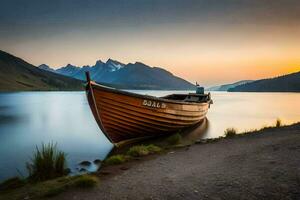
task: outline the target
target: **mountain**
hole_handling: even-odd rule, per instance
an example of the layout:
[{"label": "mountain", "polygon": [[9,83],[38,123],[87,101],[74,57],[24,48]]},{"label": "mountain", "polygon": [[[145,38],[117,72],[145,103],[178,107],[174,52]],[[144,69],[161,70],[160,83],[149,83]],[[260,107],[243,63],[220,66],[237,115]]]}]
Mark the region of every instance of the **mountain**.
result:
[{"label": "mountain", "polygon": [[[80,68],[72,65],[70,64],[68,64],[68,65],[57,70],[56,70],[59,74],[63,74],[63,75],[72,77],[77,73]],[[40,66],[39,67],[40,69]]]},{"label": "mountain", "polygon": [[155,67],[151,67],[142,63],[138,62],[134,63],[124,64],[116,60],[108,59],[105,63],[99,60],[92,66],[88,66],[79,67],[68,64],[67,66],[55,70],[49,67],[50,66],[45,67],[45,64],[38,66],[42,69],[49,70],[48,67],[53,70],[57,73],[74,78],[81,80],[85,80],[85,71],[90,71],[91,79],[99,83],[113,86],[118,88],[127,89],[169,89],[182,90],[195,89],[194,85],[183,79],[175,76],[171,73],[161,68]]},{"label": "mountain", "polygon": [[55,72],[55,70],[44,64],[43,64],[38,67],[39,68],[47,71],[54,72]]},{"label": "mountain", "polygon": [[140,62],[133,63],[135,64],[129,63],[124,67],[112,73],[114,75],[110,77],[108,76],[103,78],[104,82],[112,84],[125,85],[130,86],[134,88],[141,89],[145,88],[150,89],[177,89],[181,90],[188,89],[194,89],[195,86],[188,82],[180,78],[175,76],[169,72],[161,68],[154,67],[150,67]]},{"label": "mountain", "polygon": [[234,83],[221,85],[219,86],[215,86],[205,89],[208,91],[228,91],[228,90],[237,86],[252,82],[254,81],[252,80],[241,80],[243,81],[239,81]]},{"label": "mountain", "polygon": [[300,92],[300,71],[295,73],[294,73],[277,77],[268,79],[264,79],[245,84],[229,89],[230,92]]},{"label": "mountain", "polygon": [[83,85],[82,81],[71,78],[55,73],[53,73],[51,68],[48,69],[47,66],[39,66],[45,70],[43,70],[36,67],[19,58],[0,50],[0,91],[21,91],[44,90],[83,90]]}]

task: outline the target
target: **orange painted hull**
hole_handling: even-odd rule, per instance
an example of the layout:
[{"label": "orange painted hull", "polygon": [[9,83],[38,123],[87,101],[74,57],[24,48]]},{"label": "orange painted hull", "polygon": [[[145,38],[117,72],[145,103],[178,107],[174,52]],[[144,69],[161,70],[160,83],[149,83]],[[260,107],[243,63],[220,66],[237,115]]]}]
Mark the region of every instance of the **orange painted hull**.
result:
[{"label": "orange painted hull", "polygon": [[198,103],[185,102],[143,95],[136,94],[102,86],[92,82],[88,82],[86,89],[88,101],[93,114],[99,126],[103,132],[112,143],[117,143],[126,140],[151,136],[173,133],[177,131],[194,125],[201,122],[205,117],[209,107],[210,101]]}]

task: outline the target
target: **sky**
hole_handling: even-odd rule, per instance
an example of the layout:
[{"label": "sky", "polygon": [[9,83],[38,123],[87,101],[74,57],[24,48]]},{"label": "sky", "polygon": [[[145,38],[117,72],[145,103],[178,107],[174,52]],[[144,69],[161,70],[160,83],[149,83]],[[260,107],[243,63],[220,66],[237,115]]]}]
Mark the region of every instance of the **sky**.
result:
[{"label": "sky", "polygon": [[161,67],[191,82],[198,82],[205,86],[229,83],[241,80],[252,80],[276,76],[293,72],[300,71],[300,1],[295,0],[154,0],[52,0],[0,0],[0,49],[22,58],[35,65],[47,64],[55,68],[64,66],[70,63],[78,66],[95,64],[96,60],[105,61],[110,58],[126,63],[139,61],[151,66]]}]

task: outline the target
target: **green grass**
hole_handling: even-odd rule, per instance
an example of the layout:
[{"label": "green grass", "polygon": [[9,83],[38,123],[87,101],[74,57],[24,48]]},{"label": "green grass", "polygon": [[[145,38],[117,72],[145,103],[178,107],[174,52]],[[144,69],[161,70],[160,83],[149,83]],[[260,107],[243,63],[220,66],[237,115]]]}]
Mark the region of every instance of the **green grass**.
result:
[{"label": "green grass", "polygon": [[236,135],[237,134],[237,130],[234,128],[227,128],[224,132],[225,137],[232,137]]},{"label": "green grass", "polygon": [[144,156],[149,154],[149,152],[146,146],[144,145],[137,145],[139,146],[134,146],[130,148],[127,152],[127,154],[133,157],[137,157]]},{"label": "green grass", "polygon": [[138,157],[145,156],[151,154],[157,153],[161,151],[161,148],[153,144],[148,144],[150,145],[139,145],[131,147],[127,152],[127,155],[134,157]]},{"label": "green grass", "polygon": [[152,154],[161,152],[163,150],[161,148],[153,144],[148,145],[146,146],[149,152]]},{"label": "green grass", "polygon": [[104,165],[116,165],[121,164],[132,159],[132,157],[139,157],[157,153],[161,152],[162,150],[161,148],[155,145],[151,144],[147,145],[139,145],[131,147],[126,153],[126,155],[122,154],[113,155],[104,160]]},{"label": "green grass", "polygon": [[0,184],[0,191],[4,191],[7,190],[14,189],[24,186],[26,182],[25,180],[21,179],[18,177],[14,177],[10,178],[6,180],[1,183]]},{"label": "green grass", "polygon": [[97,178],[93,176],[87,175],[83,175],[79,177],[77,177],[79,178],[75,180],[74,185],[74,186],[82,188],[91,188],[96,186],[99,182],[98,178]]},{"label": "green grass", "polygon": [[99,183],[99,179],[95,176],[89,175],[83,175],[79,176],[66,176],[54,179],[41,182],[27,182],[23,185],[14,189],[0,190],[0,199],[11,200],[20,199],[24,199],[27,197],[31,197],[28,199],[41,199],[45,197],[53,197],[69,189],[74,188],[90,188],[95,186]]},{"label": "green grass", "polygon": [[166,140],[169,145],[176,145],[180,143],[182,139],[182,137],[179,133],[175,133],[177,134],[174,134],[168,137]]},{"label": "green grass", "polygon": [[104,162],[105,165],[115,165],[124,163],[126,161],[126,157],[124,155],[118,154],[116,155],[114,155],[107,158]]},{"label": "green grass", "polygon": [[57,149],[57,145],[52,143],[48,143],[50,144],[42,144],[41,148],[36,147],[36,150],[33,157],[30,162],[26,164],[29,175],[28,179],[32,181],[43,181],[66,175],[66,154],[63,152]]},{"label": "green grass", "polygon": [[48,191],[47,189],[43,195],[40,196],[48,197],[52,197],[56,196],[61,193],[65,191],[66,191],[67,187],[63,186],[64,187],[57,187],[49,188]]}]

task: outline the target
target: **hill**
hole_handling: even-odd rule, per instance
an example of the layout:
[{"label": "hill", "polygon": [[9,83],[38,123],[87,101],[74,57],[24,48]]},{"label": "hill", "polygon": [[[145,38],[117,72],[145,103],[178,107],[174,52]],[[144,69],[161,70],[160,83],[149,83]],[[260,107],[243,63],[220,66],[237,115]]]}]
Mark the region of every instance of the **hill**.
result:
[{"label": "hill", "polygon": [[55,73],[48,71],[43,70],[36,67],[19,58],[0,50],[0,91],[19,91],[48,90],[83,90],[83,82],[78,80]]},{"label": "hill", "polygon": [[221,85],[219,86],[215,86],[205,89],[208,91],[228,91],[228,90],[237,86],[240,85],[247,83],[254,82],[251,80],[241,80],[243,81],[239,81],[234,83]]},{"label": "hill", "polygon": [[134,63],[124,64],[116,60],[108,59],[106,63],[99,60],[92,66],[86,66],[80,67],[69,64],[68,65],[55,70],[52,68],[44,64],[39,66],[42,69],[55,72],[60,74],[81,80],[85,80],[85,71],[89,71],[91,75],[91,79],[97,82],[102,84],[109,85],[119,88],[126,89],[149,89],[160,90],[164,89],[177,90],[194,90],[195,86],[187,81],[181,78],[175,76],[171,73],[161,68],[157,67],[151,67],[145,64],[138,62]]},{"label": "hill", "polygon": [[273,78],[267,79],[258,80],[253,82],[237,86],[228,90],[231,92],[300,92],[300,72],[290,74],[281,76]]}]

